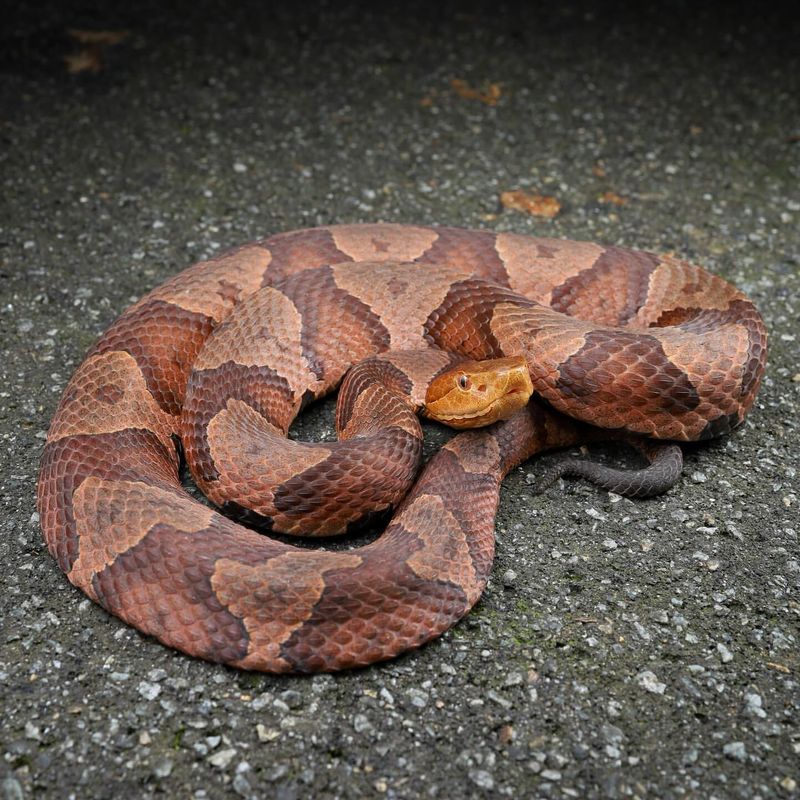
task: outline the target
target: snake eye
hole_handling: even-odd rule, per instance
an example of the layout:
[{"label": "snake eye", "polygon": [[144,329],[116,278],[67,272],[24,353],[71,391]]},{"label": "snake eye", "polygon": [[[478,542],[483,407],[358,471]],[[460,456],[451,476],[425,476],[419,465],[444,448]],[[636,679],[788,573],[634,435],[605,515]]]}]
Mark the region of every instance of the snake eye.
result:
[{"label": "snake eye", "polygon": [[469,388],[471,384],[470,378],[467,375],[463,374],[458,377],[458,384],[461,389],[465,390]]}]

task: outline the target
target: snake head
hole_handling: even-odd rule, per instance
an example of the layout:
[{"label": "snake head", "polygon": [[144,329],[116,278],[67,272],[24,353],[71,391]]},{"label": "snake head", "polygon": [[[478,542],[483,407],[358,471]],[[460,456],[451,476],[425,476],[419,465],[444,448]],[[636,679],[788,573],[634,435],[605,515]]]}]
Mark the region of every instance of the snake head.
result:
[{"label": "snake head", "polygon": [[482,427],[507,418],[529,402],[533,389],[526,361],[522,356],[480,361],[469,361],[463,362],[436,377],[430,384],[427,390],[423,415],[457,429]]}]

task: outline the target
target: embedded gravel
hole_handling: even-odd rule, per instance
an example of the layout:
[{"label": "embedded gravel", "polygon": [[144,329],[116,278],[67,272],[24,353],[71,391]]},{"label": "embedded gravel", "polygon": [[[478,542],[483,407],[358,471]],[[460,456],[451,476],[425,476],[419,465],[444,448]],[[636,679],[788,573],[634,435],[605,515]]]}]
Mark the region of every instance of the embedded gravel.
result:
[{"label": "embedded gravel", "polygon": [[[131,11],[102,12],[96,2],[21,4],[0,29],[0,555],[3,562],[0,798],[334,798],[338,797],[747,798],[797,797],[800,774],[798,427],[800,404],[800,191],[798,23],[759,10],[757,20],[729,5],[649,7],[617,17],[601,5],[406,4],[378,14],[368,3],[274,10],[270,4],[146,3]],[[59,394],[90,343],[132,299],[194,260],[266,233],[318,224],[378,220],[450,224],[601,241],[677,253],[734,280],[760,305],[771,333],[770,365],[756,407],[740,431],[708,446],[688,448],[684,479],[663,498],[632,502],[581,484],[563,482],[539,496],[530,491],[549,459],[524,465],[507,479],[497,523],[498,553],[491,583],[477,609],[441,639],[404,658],[349,674],[281,678],[240,672],[175,654],[110,617],[68,584],[42,544],[34,502],[38,456]],[[563,209],[553,221],[500,209],[499,193],[519,188],[557,197]],[[69,73],[64,57],[85,49],[67,29],[130,30],[121,43],[89,46],[79,59],[98,70]],[[297,432],[328,435],[331,403],[304,418]],[[486,94],[481,100],[453,89],[452,78]],[[593,456],[620,460],[613,448]]]}]

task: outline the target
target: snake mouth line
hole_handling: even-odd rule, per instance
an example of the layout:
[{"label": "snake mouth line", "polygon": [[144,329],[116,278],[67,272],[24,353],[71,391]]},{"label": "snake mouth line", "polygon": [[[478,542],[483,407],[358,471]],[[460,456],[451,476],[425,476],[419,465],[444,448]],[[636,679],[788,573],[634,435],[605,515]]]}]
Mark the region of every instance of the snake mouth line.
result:
[{"label": "snake mouth line", "polygon": [[443,415],[439,414],[436,418],[444,422],[452,420],[476,420],[489,415],[492,411],[500,402],[513,395],[524,393],[523,388],[514,388],[480,409],[462,414],[453,414]]}]

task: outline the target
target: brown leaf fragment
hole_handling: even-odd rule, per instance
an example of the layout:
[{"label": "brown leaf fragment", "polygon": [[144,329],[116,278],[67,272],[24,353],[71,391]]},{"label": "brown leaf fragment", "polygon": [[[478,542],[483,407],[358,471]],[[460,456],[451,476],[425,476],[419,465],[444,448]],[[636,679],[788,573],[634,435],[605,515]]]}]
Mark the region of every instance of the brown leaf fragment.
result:
[{"label": "brown leaf fragment", "polygon": [[592,167],[592,172],[595,177],[606,177],[606,170],[604,165],[601,161],[597,161]]},{"label": "brown leaf fragment", "polygon": [[121,42],[130,35],[130,30],[94,30],[69,28],[66,33],[69,37],[84,46],[80,49],[63,57],[67,70],[71,75],[85,72],[96,74],[104,68],[103,57],[104,48]]},{"label": "brown leaf fragment", "polygon": [[456,94],[464,99],[477,100],[489,106],[496,106],[503,93],[500,83],[490,83],[485,85],[485,89],[481,90],[471,87],[466,81],[459,79],[452,79],[450,83],[452,88]]},{"label": "brown leaf fragment", "polygon": [[82,72],[98,73],[103,67],[103,49],[111,45],[118,44],[130,35],[130,31],[93,31],[82,28],[67,28],[67,36],[84,46],[79,50],[64,56],[64,62],[67,66],[67,71],[72,75]]},{"label": "brown leaf fragment", "polygon": [[102,70],[103,66],[100,47],[95,46],[89,46],[78,51],[64,56],[67,71],[71,74],[76,74],[85,72],[89,72],[95,74]]},{"label": "brown leaf fragment", "polygon": [[499,728],[498,733],[498,738],[501,744],[507,745],[513,740],[514,736],[514,730],[511,724],[504,724]]},{"label": "brown leaf fragment", "polygon": [[500,201],[503,207],[538,217],[551,218],[555,217],[561,210],[561,203],[555,197],[531,193],[521,190],[511,190],[500,193]]},{"label": "brown leaf fragment", "polygon": [[629,201],[628,198],[622,196],[612,191],[607,191],[598,197],[599,202],[621,206],[627,205]]},{"label": "brown leaf fragment", "polygon": [[81,44],[100,45],[114,45],[120,43],[130,35],[130,30],[99,30],[77,29],[71,28],[66,31],[68,36]]},{"label": "brown leaf fragment", "polygon": [[785,674],[791,674],[791,671],[789,667],[781,663],[775,662],[766,662],[766,666],[769,668]]}]

